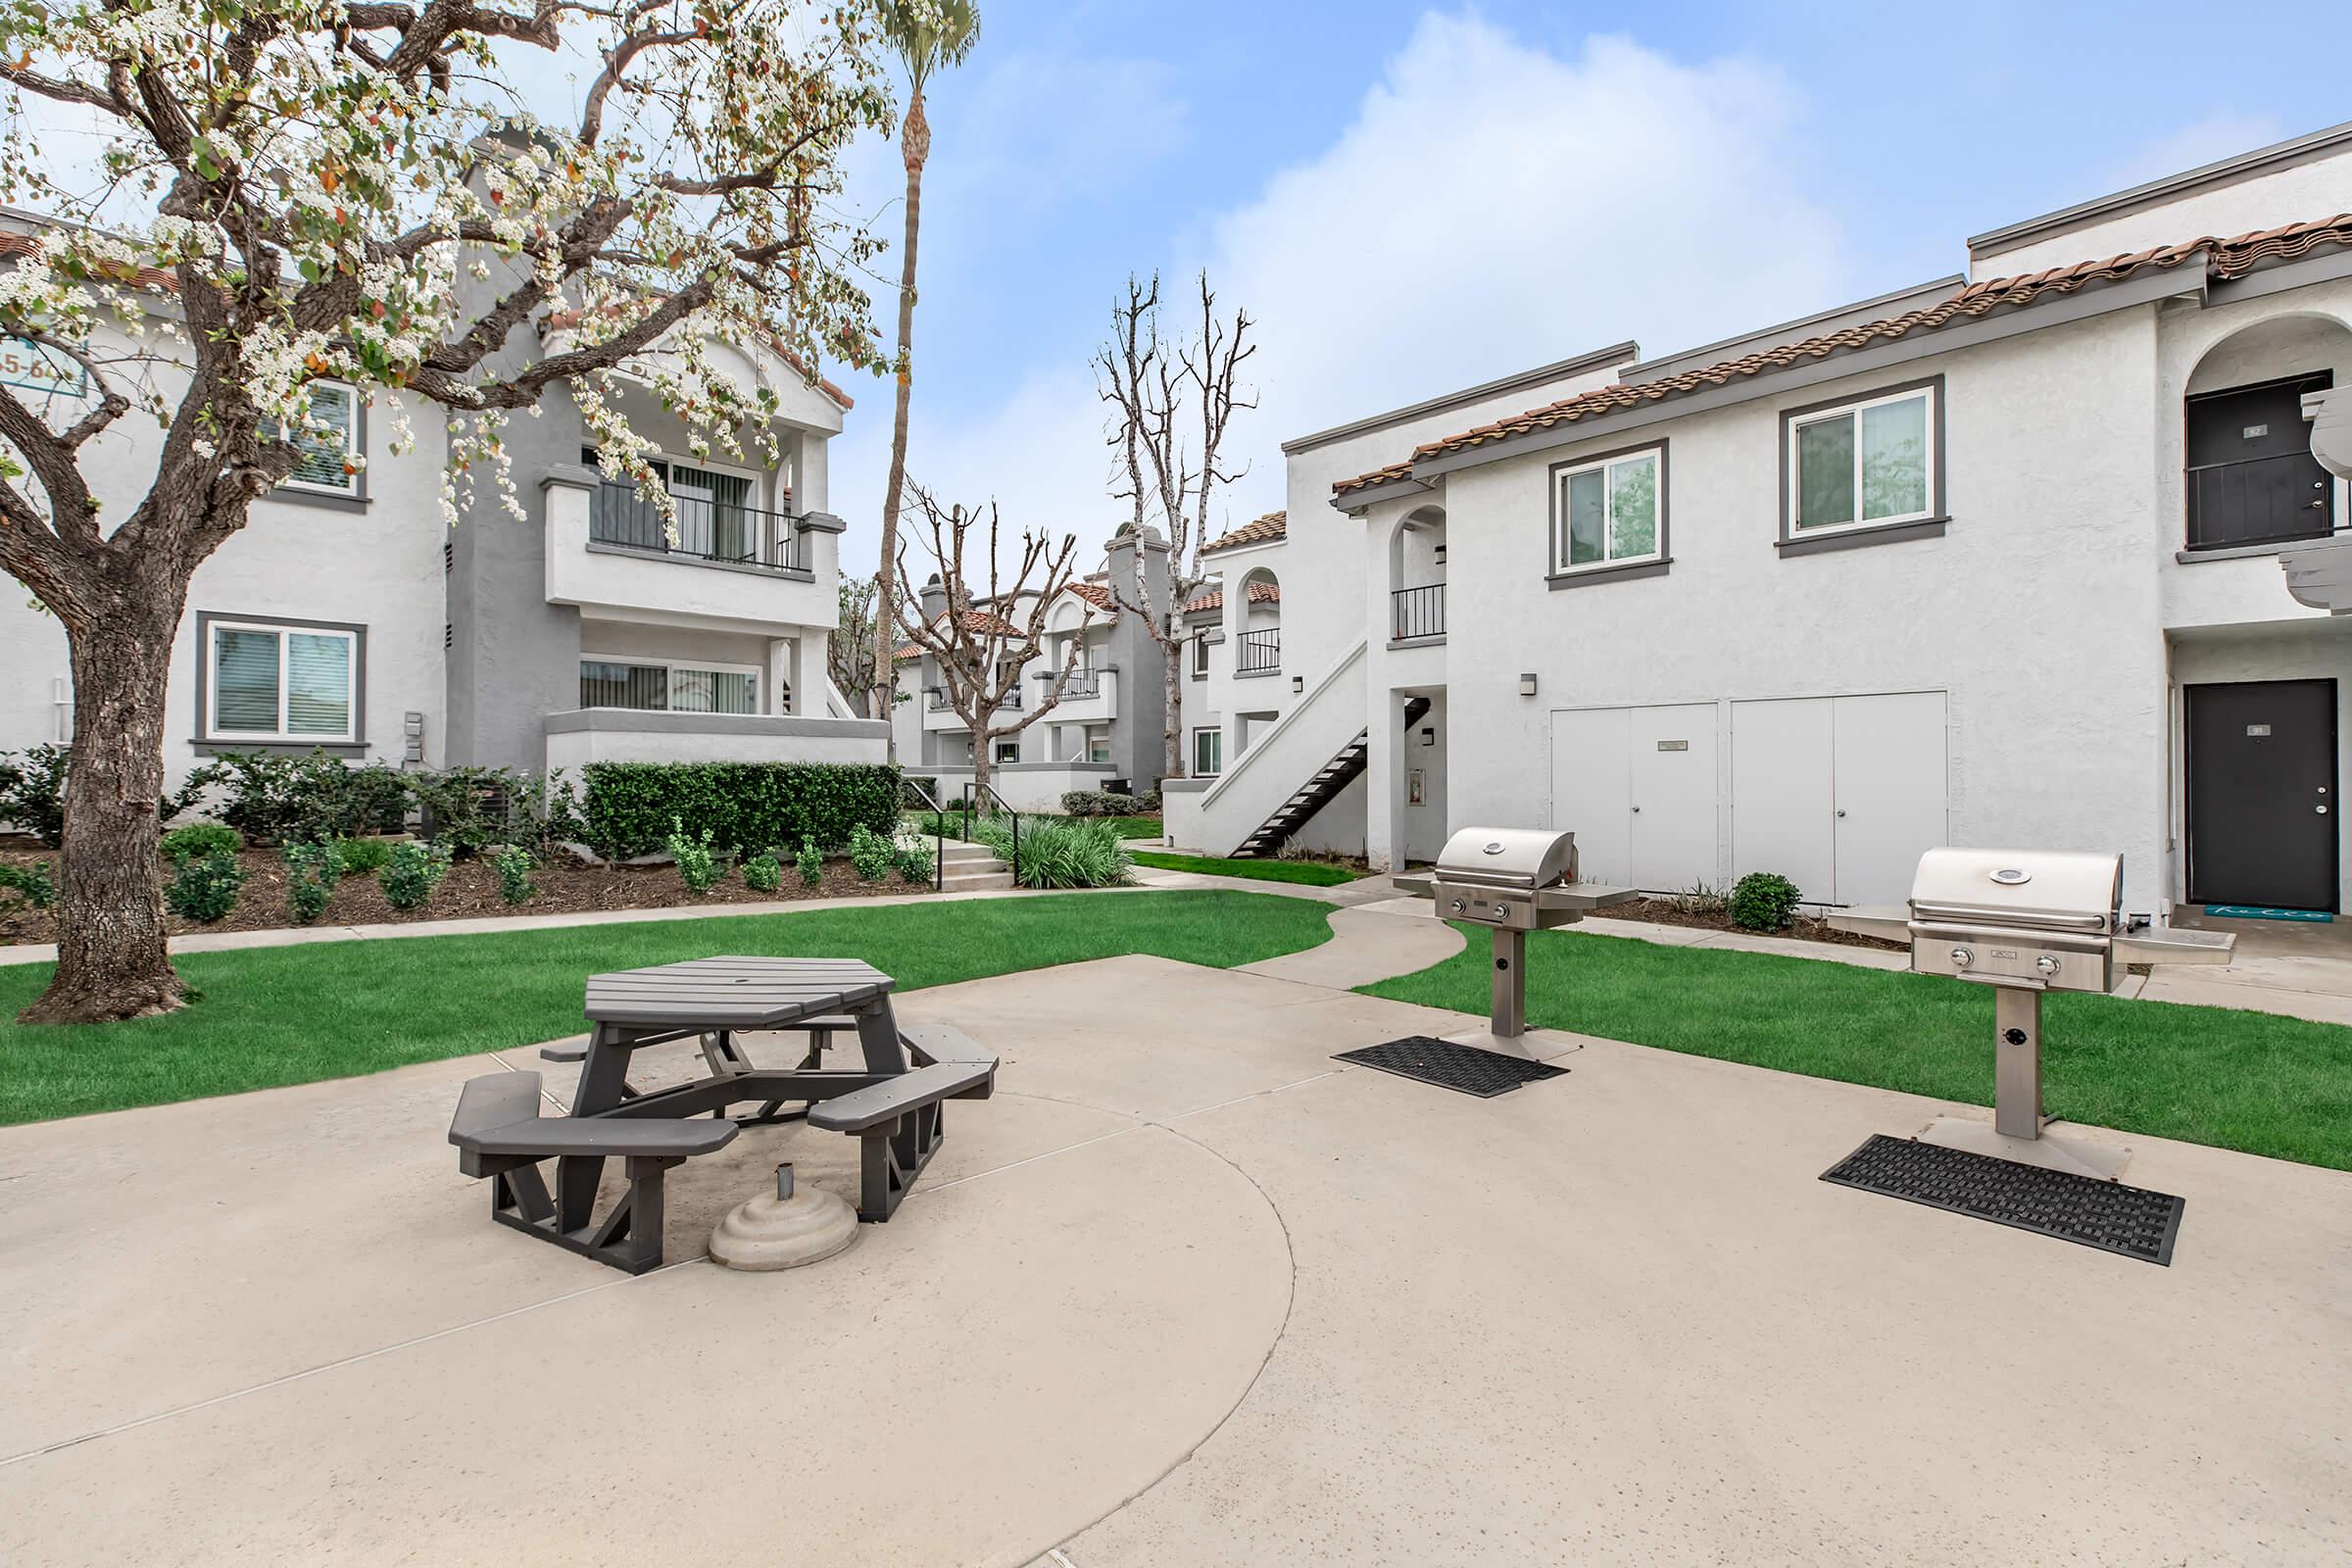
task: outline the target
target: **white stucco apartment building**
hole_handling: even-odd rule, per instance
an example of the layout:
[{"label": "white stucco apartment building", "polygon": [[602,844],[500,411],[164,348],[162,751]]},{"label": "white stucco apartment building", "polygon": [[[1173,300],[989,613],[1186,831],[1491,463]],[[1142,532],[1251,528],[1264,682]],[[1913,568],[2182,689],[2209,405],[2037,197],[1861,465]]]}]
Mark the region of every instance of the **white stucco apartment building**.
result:
[{"label": "white stucco apartment building", "polygon": [[[173,651],[166,757],[172,781],[220,752],[314,752],[419,767],[473,763],[540,769],[612,760],[881,760],[886,726],[848,715],[825,679],[825,638],[838,616],[836,542],[843,523],[827,512],[826,455],[851,400],[773,355],[711,350],[741,381],[776,389],[776,466],[689,456],[686,429],[642,383],[624,382],[616,397],[636,430],[662,444],[660,470],[675,504],[674,538],[651,504],[596,471],[570,393],[560,386],[507,432],[514,481],[528,517],[516,521],[485,479],[451,528],[441,509],[446,431],[435,405],[411,404],[416,449],[395,455],[387,400],[322,383],[313,409],[343,440],[320,445],[287,483],[253,507],[249,525],[197,569]],[[64,631],[21,592],[0,597],[0,750],[72,740],[70,671]],[[82,459],[109,519],[127,514],[151,481],[162,437],[153,420],[127,416],[93,441]],[[0,344],[0,375],[61,424],[95,396],[75,369],[13,341]],[[0,214],[0,267],[27,251],[40,219]],[[146,339],[152,373],[169,398],[176,374],[166,344]],[[565,327],[560,314],[520,330],[556,342]],[[156,276],[154,309],[169,313],[168,277]]]},{"label": "white stucco apartment building", "polygon": [[[1280,586],[1283,668],[1273,722],[1225,723],[1223,775],[1169,799],[1175,840],[1219,855],[1294,837],[1394,863],[1432,857],[1452,826],[1547,823],[1575,829],[1588,877],[1668,891],[1776,869],[1824,904],[1899,901],[1920,850],[1941,843],[2122,850],[2131,908],[2237,904],[2333,913],[2350,894],[2336,806],[2352,734],[2352,624],[2290,594],[2279,560],[2347,528],[2345,482],[2314,462],[2302,400],[2352,378],[2352,125],[2340,126],[1976,236],[1965,273],[1674,356],[1644,360],[1631,343],[1289,443],[1288,525],[1248,566]],[[1333,763],[1359,745],[1361,767],[1332,789]]]}]

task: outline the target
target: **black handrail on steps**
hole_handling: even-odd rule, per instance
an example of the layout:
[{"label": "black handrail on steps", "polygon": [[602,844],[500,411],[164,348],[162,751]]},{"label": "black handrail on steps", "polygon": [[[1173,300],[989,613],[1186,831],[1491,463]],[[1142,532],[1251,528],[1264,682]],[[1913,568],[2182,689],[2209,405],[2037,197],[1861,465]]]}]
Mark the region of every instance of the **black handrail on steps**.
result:
[{"label": "black handrail on steps", "polygon": [[923,786],[913,780],[902,777],[902,787],[915,795],[929,808],[934,823],[937,839],[935,848],[934,876],[935,892],[944,891],[945,810]]},{"label": "black handrail on steps", "polygon": [[1009,867],[1018,886],[1018,850],[1020,826],[1020,813],[991,785],[965,781],[963,786],[964,837],[969,842],[971,814],[976,802],[976,791],[984,792],[1004,813],[1011,818],[1011,842],[1012,863]]}]

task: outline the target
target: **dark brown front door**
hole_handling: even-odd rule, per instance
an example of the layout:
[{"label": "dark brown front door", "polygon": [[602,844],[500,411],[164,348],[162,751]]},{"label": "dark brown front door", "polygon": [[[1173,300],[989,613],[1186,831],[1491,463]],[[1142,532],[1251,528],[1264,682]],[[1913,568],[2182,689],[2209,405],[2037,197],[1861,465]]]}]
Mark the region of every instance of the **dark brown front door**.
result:
[{"label": "dark brown front door", "polygon": [[2190,902],[2333,911],[2337,903],[2336,683],[2329,678],[2191,685],[2186,688],[2187,896]]},{"label": "dark brown front door", "polygon": [[2329,388],[2332,374],[2323,373],[2191,397],[2185,407],[2187,543],[2192,550],[2247,547],[2328,535],[2333,525],[2333,483],[2310,452],[2310,429],[2299,411],[2302,393]]}]

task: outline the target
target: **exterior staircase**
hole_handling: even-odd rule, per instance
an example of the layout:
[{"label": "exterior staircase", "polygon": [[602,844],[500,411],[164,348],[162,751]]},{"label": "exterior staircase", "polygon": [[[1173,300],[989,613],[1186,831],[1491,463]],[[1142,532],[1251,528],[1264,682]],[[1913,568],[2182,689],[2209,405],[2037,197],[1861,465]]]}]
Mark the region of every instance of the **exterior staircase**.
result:
[{"label": "exterior staircase", "polygon": [[985,845],[959,842],[952,839],[945,844],[941,867],[941,892],[956,892],[1005,889],[1015,885],[1010,868]]},{"label": "exterior staircase", "polygon": [[[1277,854],[1284,843],[1367,769],[1369,730],[1359,731],[1354,738],[1295,792],[1232,853],[1235,858],[1268,858]],[[1408,730],[1430,710],[1427,698],[1410,698],[1404,713],[1404,728]]]}]

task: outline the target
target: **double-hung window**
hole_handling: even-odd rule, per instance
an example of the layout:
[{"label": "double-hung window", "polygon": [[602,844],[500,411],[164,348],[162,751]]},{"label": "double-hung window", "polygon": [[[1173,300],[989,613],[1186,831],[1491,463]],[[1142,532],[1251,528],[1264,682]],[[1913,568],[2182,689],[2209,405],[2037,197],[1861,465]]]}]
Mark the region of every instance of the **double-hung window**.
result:
[{"label": "double-hung window", "polygon": [[1666,540],[1665,451],[1662,444],[1559,465],[1551,471],[1554,483],[1551,565],[1553,575],[1585,572],[1664,561]]},{"label": "double-hung window", "polygon": [[1205,678],[1209,669],[1209,643],[1205,634],[1197,634],[1192,638],[1190,647],[1191,664],[1191,674],[1196,678]]},{"label": "double-hung window", "polygon": [[1196,776],[1206,777],[1221,774],[1221,728],[1215,727],[1195,728],[1193,735],[1193,771]]},{"label": "double-hung window", "polygon": [[206,617],[207,737],[214,740],[334,745],[358,742],[358,691],[362,634],[358,628],[315,627]]},{"label": "double-hung window", "polygon": [[357,498],[361,493],[359,464],[354,461],[359,451],[359,408],[357,391],[346,384],[320,381],[310,384],[308,423],[289,434],[275,419],[265,419],[262,432],[272,439],[292,441],[300,455],[297,465],[282,484],[291,490]]},{"label": "double-hung window", "polygon": [[1788,537],[1793,539],[1848,529],[1876,528],[1935,518],[1938,506],[1937,386],[1930,383],[1838,406],[1786,415]]},{"label": "double-hung window", "polygon": [[583,659],[580,665],[581,707],[642,710],[743,714],[759,713],[759,673],[751,668],[606,659]]}]

